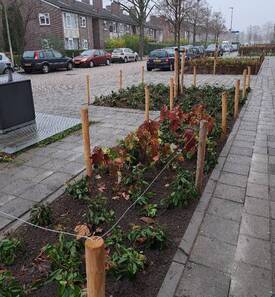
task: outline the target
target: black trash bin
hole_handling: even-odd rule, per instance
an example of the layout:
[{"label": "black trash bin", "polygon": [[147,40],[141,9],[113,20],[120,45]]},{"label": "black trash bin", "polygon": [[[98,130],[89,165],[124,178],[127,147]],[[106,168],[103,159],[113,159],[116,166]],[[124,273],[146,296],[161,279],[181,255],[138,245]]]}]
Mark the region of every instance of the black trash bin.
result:
[{"label": "black trash bin", "polygon": [[0,133],[2,134],[19,128],[33,123],[35,122],[35,112],[33,98],[32,89],[30,80],[19,80],[0,84]]}]

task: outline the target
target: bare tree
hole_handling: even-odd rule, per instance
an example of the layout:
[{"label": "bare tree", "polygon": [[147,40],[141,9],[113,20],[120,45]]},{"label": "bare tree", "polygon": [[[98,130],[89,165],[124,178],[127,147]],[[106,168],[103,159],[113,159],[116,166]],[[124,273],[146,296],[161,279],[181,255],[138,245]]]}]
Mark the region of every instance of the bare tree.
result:
[{"label": "bare tree", "polygon": [[145,27],[147,19],[154,7],[151,0],[121,0],[119,1],[115,1],[113,2],[119,3],[123,10],[128,13],[131,18],[137,23],[139,30],[139,55],[142,60],[144,53]]},{"label": "bare tree", "polygon": [[222,12],[215,12],[214,11],[213,16],[211,23],[211,28],[214,36],[214,40],[216,44],[218,44],[221,33],[225,32],[226,28],[225,23],[225,21],[221,13]]}]

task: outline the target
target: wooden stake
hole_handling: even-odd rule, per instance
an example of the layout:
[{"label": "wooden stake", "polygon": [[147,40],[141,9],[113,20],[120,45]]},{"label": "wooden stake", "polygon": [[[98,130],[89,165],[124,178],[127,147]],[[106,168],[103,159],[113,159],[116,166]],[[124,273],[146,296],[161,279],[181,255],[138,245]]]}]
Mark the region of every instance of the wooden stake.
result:
[{"label": "wooden stake", "polygon": [[215,52],[214,58],[214,62],[213,71],[213,75],[216,75],[217,59],[216,54]]},{"label": "wooden stake", "polygon": [[87,99],[87,103],[89,106],[91,101],[90,86],[90,77],[88,74],[86,77],[86,89]]},{"label": "wooden stake", "polygon": [[247,81],[246,88],[250,88],[251,80],[251,66],[248,66],[248,70]]},{"label": "wooden stake", "polygon": [[172,77],[170,80],[170,112],[173,108],[174,102],[174,80]]},{"label": "wooden stake", "polygon": [[197,70],[196,66],[193,66],[193,86],[196,87],[197,81]]},{"label": "wooden stake", "polygon": [[243,73],[243,84],[242,97],[245,97],[246,95],[246,90],[247,76],[247,69],[245,69]]},{"label": "wooden stake", "polygon": [[119,90],[122,90],[123,82],[123,74],[122,70],[120,70],[119,81]]},{"label": "wooden stake", "polygon": [[150,94],[148,86],[146,84],[145,89],[145,121],[149,121],[149,110],[150,98]]},{"label": "wooden stake", "polygon": [[84,154],[84,158],[86,166],[86,174],[90,179],[92,176],[92,172],[91,155],[90,136],[89,125],[90,127],[89,122],[88,107],[85,107],[81,109],[81,113],[82,129],[83,140]]},{"label": "wooden stake", "polygon": [[195,184],[197,191],[201,193],[202,189],[204,172],[205,153],[206,151],[206,142],[208,131],[208,122],[204,120],[203,119],[200,123],[199,141],[198,146],[197,159],[196,178]]},{"label": "wooden stake", "polygon": [[177,48],[175,50],[174,70],[175,74],[174,81],[175,85],[175,89],[174,96],[177,97],[179,93],[179,52]]},{"label": "wooden stake", "polygon": [[184,90],[184,73],[185,63],[186,57],[186,53],[185,48],[182,55],[181,68],[180,86],[181,94],[183,94]]},{"label": "wooden stake", "polygon": [[222,95],[222,129],[223,135],[226,135],[227,133],[227,94],[225,91]]},{"label": "wooden stake", "polygon": [[240,80],[237,80],[235,84],[235,90],[234,107],[234,119],[236,120],[238,116],[239,112],[239,107],[240,91]]},{"label": "wooden stake", "polygon": [[144,76],[145,70],[144,66],[142,66],[141,76],[142,82],[143,85],[145,81]]},{"label": "wooden stake", "polygon": [[105,297],[105,277],[106,279],[105,272],[105,253],[104,240],[99,237],[92,237],[91,240],[87,239],[85,243],[85,255],[86,265],[87,287],[87,297]]}]

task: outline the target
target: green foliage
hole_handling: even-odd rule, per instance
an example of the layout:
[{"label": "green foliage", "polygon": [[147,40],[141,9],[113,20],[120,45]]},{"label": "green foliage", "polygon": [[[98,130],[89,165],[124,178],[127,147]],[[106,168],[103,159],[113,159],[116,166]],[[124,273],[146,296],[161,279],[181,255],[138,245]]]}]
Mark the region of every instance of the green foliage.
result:
[{"label": "green foliage", "polygon": [[0,263],[2,263],[6,265],[12,265],[14,262],[18,251],[21,247],[21,242],[18,240],[14,238],[12,239],[4,239],[0,241]]},{"label": "green foliage", "polygon": [[154,218],[155,217],[156,217],[158,209],[158,205],[156,204],[148,204],[144,206],[142,210],[142,214],[148,217]]},{"label": "green foliage", "polygon": [[49,205],[45,204],[37,203],[39,204],[36,204],[32,207],[30,215],[30,220],[33,224],[41,226],[49,226],[52,222],[53,218],[52,214],[52,210]]},{"label": "green foliage", "polygon": [[175,207],[186,207],[189,203],[189,202],[198,197],[198,194],[195,188],[194,182],[194,178],[191,172],[188,171],[181,168],[177,168],[177,174],[176,178],[171,185],[172,192],[169,197],[162,201],[168,207],[174,208]]},{"label": "green foliage", "polygon": [[87,197],[89,193],[88,180],[86,176],[78,181],[74,182],[76,183],[68,184],[66,191],[72,198],[81,200]]},{"label": "green foliage", "polygon": [[7,163],[12,161],[13,159],[14,158],[10,155],[0,152],[0,163]]},{"label": "green foliage", "polygon": [[43,38],[40,39],[40,45],[42,49],[47,49],[52,48],[63,53],[64,53],[64,40],[56,35],[51,33],[51,34],[44,35]]},{"label": "green foliage", "polygon": [[115,212],[113,210],[109,210],[106,208],[107,204],[107,198],[101,196],[97,196],[97,197],[90,200],[86,200],[88,201],[88,209],[86,213],[86,218],[89,223],[92,224],[98,225],[107,222],[105,223],[110,223],[114,220],[115,216]]},{"label": "green foliage", "polygon": [[134,225],[128,235],[128,239],[133,243],[144,246],[147,248],[155,248],[162,249],[164,246],[167,239],[167,237],[164,231],[161,227],[157,226],[147,226],[143,227],[138,225]]},{"label": "green foliage", "polygon": [[5,297],[21,297],[25,296],[25,294],[23,288],[16,280],[12,275],[11,272],[5,271],[0,271],[0,296]]},{"label": "green foliage", "polygon": [[217,149],[217,144],[213,139],[209,137],[207,140],[207,149],[205,163],[204,171],[207,173],[210,173],[212,169],[216,166],[218,162]]},{"label": "green foliage", "polygon": [[136,251],[135,249],[126,247],[122,245],[117,245],[114,250],[109,259],[109,272],[113,275],[118,279],[124,278],[125,277],[131,280],[135,278],[136,274],[144,269],[144,267],[146,259],[144,255],[140,252]]},{"label": "green foliage", "polygon": [[58,287],[58,297],[68,297],[72,296],[81,297],[81,286],[83,285],[84,281],[83,275],[81,273],[81,256],[83,252],[79,242],[75,240],[71,240],[63,236],[65,235],[60,235],[59,242],[53,245],[49,244],[45,247],[44,246],[44,251],[51,263],[51,267],[52,271],[49,276],[47,282],[53,282],[57,283]]},{"label": "green foliage", "polygon": [[119,227],[118,227],[114,229],[111,234],[107,237],[105,241],[105,245],[108,247],[114,246],[121,245],[124,239],[124,235],[122,229]]}]

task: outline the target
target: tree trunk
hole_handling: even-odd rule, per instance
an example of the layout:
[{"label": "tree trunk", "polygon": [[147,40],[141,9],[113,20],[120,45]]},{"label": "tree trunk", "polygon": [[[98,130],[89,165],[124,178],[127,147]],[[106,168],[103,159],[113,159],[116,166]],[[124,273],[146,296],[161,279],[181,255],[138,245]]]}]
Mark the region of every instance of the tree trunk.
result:
[{"label": "tree trunk", "polygon": [[143,22],[140,26],[140,30],[139,43],[139,56],[142,61],[144,54],[144,47],[145,31],[144,24]]},{"label": "tree trunk", "polygon": [[193,46],[197,45],[196,44],[196,25],[194,22],[193,29]]}]

